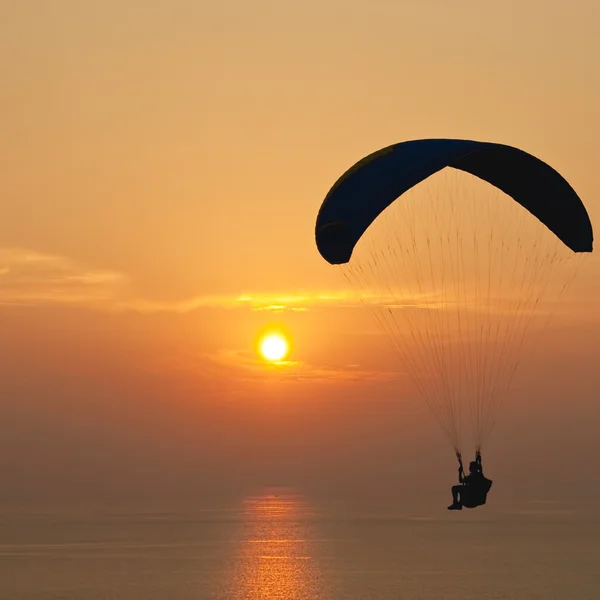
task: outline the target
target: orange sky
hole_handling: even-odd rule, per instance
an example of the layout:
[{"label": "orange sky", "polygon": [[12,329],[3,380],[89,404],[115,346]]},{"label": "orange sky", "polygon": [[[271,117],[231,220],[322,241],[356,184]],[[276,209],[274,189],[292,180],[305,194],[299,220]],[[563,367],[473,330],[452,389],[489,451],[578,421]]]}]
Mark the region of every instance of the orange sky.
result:
[{"label": "orange sky", "polygon": [[[365,313],[347,295],[345,280],[319,257],[313,240],[316,212],[330,186],[355,160],[385,145],[412,138],[455,137],[497,141],[520,147],[555,166],[579,192],[594,224],[600,221],[597,141],[600,137],[600,8],[594,0],[561,2],[527,0],[497,3],[456,1],[374,2],[339,1],[198,3],[193,1],[92,3],[4,1],[0,8],[2,218],[0,224],[0,472],[4,472],[0,499],[51,499],[103,494],[111,498],[145,493],[154,486],[177,494],[204,493],[207,486],[298,485],[313,489],[385,485],[402,490],[401,480],[425,468],[442,480],[423,484],[438,492],[454,478],[451,452]],[[564,313],[515,385],[513,400],[490,447],[489,461],[507,487],[518,487],[527,478],[517,458],[528,447],[535,473],[528,494],[546,494],[551,470],[560,470],[559,488],[591,467],[591,456],[597,455],[600,261],[591,256],[571,292]],[[257,333],[275,321],[293,336],[295,366],[283,371],[264,368],[252,352]],[[273,305],[287,306],[285,311],[257,310]]]}]

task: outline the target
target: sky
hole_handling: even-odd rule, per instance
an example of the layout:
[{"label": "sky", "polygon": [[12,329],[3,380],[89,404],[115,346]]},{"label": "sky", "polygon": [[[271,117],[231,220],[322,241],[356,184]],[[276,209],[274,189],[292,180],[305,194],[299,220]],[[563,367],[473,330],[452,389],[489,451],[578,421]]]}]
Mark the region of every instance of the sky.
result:
[{"label": "sky", "polygon": [[[600,218],[597,141],[600,137],[600,7],[594,0],[489,2],[312,0],[300,2],[80,1],[6,0],[0,1],[0,148],[2,215],[0,230],[0,502],[41,503],[158,497],[189,503],[221,490],[249,490],[262,485],[286,485],[323,494],[379,493],[444,498],[456,474],[451,450],[365,310],[349,293],[346,280],[320,257],[313,242],[316,213],[332,183],[354,162],[385,145],[416,138],[453,137],[494,141],[520,147],[555,166],[578,191],[594,225]],[[600,262],[591,255],[582,268],[560,315],[518,376],[485,458],[505,496],[590,498],[600,495],[593,459],[600,452],[597,365],[600,359]],[[289,366],[266,365],[255,353],[256,338],[272,326],[283,328],[293,343]]]}]

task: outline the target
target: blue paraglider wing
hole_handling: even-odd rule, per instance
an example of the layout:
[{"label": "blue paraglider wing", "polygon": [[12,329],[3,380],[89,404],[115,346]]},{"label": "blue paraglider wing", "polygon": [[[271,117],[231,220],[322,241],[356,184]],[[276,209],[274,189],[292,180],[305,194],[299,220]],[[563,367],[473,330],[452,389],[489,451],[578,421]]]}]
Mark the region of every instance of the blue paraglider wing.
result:
[{"label": "blue paraglider wing", "polygon": [[446,139],[427,139],[404,142],[380,150],[362,159],[339,178],[327,195],[320,209],[316,224],[316,241],[319,252],[330,264],[342,264],[349,261],[355,245],[376,217],[406,191],[445,167],[452,167],[469,173],[488,182],[510,196],[536,217],[566,245],[575,252],[591,252],[593,244],[592,226],[584,205],[569,183],[554,169],[539,159],[519,149],[495,143]]}]

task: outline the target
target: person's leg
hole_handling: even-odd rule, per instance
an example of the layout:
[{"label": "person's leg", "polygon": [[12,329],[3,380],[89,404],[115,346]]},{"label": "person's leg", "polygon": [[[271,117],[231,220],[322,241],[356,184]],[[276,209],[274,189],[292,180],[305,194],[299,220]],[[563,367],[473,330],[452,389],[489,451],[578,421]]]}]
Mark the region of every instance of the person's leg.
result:
[{"label": "person's leg", "polygon": [[454,504],[459,504],[460,502],[460,496],[463,489],[463,485],[456,485],[452,487],[452,492],[453,500]]},{"label": "person's leg", "polygon": [[462,510],[461,496],[463,487],[462,485],[457,485],[452,487],[453,504],[448,507],[449,510]]}]

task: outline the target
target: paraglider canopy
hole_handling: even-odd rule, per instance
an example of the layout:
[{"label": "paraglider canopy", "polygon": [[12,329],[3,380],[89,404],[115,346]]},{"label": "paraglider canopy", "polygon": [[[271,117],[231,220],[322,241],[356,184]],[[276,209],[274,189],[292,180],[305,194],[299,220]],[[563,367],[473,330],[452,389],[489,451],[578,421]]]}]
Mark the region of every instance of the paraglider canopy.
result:
[{"label": "paraglider canopy", "polygon": [[539,159],[517,148],[494,143],[451,139],[426,139],[403,142],[384,148],[362,159],[341,176],[331,189],[320,208],[316,224],[316,243],[320,253],[330,264],[342,264],[349,261],[355,245],[376,217],[406,191],[445,167],[462,170],[490,183],[511,197],[536,217],[566,245],[575,252],[591,252],[593,243],[592,227],[584,205],[568,182],[554,169]]},{"label": "paraglider canopy", "polygon": [[501,144],[465,140],[433,139],[403,142],[377,151],[355,164],[333,185],[321,206],[316,223],[316,245],[324,259],[337,267],[356,290],[400,361],[401,373],[408,375],[451,442],[458,456],[461,449],[465,416],[470,422],[475,448],[479,452],[494,427],[497,411],[507,396],[514,373],[520,363],[523,346],[535,324],[548,321],[545,317],[571,284],[582,261],[593,246],[592,227],[584,205],[569,183],[552,167],[524,151]]}]

